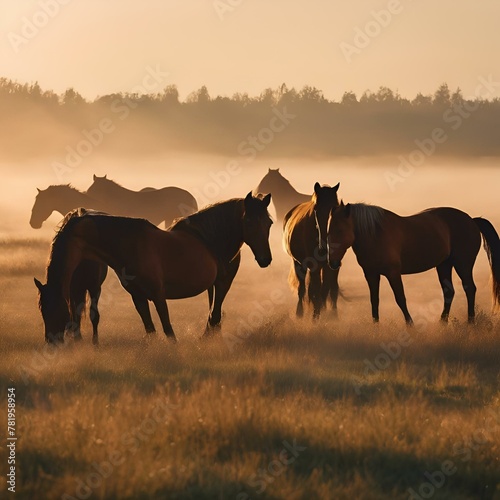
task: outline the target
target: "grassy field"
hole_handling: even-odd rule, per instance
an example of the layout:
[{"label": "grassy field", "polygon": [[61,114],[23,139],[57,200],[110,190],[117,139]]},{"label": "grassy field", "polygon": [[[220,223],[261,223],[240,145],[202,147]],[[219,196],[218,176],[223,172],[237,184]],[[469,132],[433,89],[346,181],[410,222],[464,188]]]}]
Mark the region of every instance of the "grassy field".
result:
[{"label": "grassy field", "polygon": [[[276,260],[269,269],[259,270],[248,252],[225,305],[226,314],[221,337],[212,341],[199,341],[207,315],[206,296],[170,304],[171,314],[179,343],[173,346],[160,335],[144,341],[142,326],[130,300],[113,275],[106,280],[101,303],[100,348],[91,347],[88,319],[84,325],[84,341],[53,351],[45,347],[32,276],[43,278],[48,242],[43,240],[13,240],[0,243],[1,299],[0,310],[2,415],[6,408],[7,388],[15,387],[17,407],[17,498],[188,499],[306,499],[401,498],[500,499],[500,320],[490,314],[488,272],[483,254],[476,271],[479,316],[476,327],[468,327],[462,291],[458,288],[449,326],[437,324],[441,305],[440,290],[434,272],[405,279],[410,308],[417,326],[407,331],[387,285],[382,288],[381,324],[374,326],[370,320],[367,287],[351,256],[342,269],[341,284],[347,299],[339,301],[340,319],[327,312],[317,323],[293,318],[294,298],[286,285],[288,263],[274,241]],[[6,491],[7,448],[2,446],[0,454],[0,498]]]}]

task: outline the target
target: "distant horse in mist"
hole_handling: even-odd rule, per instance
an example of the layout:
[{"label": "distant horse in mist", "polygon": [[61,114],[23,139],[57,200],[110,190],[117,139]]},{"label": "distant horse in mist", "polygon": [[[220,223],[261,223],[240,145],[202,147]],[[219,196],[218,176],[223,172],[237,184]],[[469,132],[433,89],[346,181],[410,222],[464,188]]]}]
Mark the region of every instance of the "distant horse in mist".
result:
[{"label": "distant horse in mist", "polygon": [[289,211],[285,216],[283,230],[283,246],[292,259],[292,265],[289,277],[289,283],[298,293],[298,301],[296,311],[298,317],[303,317],[303,301],[306,291],[306,278],[309,273],[309,283],[307,289],[308,297],[313,305],[313,317],[318,318],[322,308],[330,297],[335,314],[337,310],[337,301],[339,292],[338,281],[338,270],[334,271],[327,266],[326,239],[328,219],[332,209],[338,206],[338,200],[337,193],[340,183],[333,187],[325,186],[315,183],[314,188],[314,195],[306,202],[300,204]]},{"label": "distant horse in mist", "polygon": [[113,216],[96,213],[75,213],[68,216],[53,242],[54,280],[61,284],[54,293],[62,295],[63,300],[70,301],[72,275],[83,260],[94,260],[108,265],[120,276],[122,285],[131,295],[137,310],[149,332],[154,331],[147,300],[153,301],[159,316],[165,333],[172,341],[176,339],[169,317],[166,299],[179,299],[195,296],[206,290],[209,294],[211,309],[205,333],[208,337],[220,323],[220,310],[238,267],[241,247],[244,242],[250,247],[260,267],[267,267],[272,259],[269,243],[269,233],[272,222],[267,211],[272,195],[254,198],[250,192],[245,199],[234,199],[212,205],[190,216],[178,220],[165,232],[144,219]]},{"label": "distant horse in mist", "polygon": [[54,211],[60,213],[63,217],[69,212],[79,207],[99,208],[97,202],[87,194],[80,191],[70,185],[53,185],[44,190],[37,189],[38,191],[32,210],[30,221],[31,227],[37,229],[41,228],[44,221],[48,219]]},{"label": "distant horse in mist", "polygon": [[[57,239],[57,234],[52,245],[47,271],[45,284],[34,278],[35,284],[39,291],[39,306],[44,322],[46,343],[63,343],[65,331],[69,333],[75,340],[81,340],[81,319],[86,307],[86,296],[88,291],[90,302],[90,317],[93,327],[93,342],[95,346],[98,342],[98,326],[100,318],[98,307],[102,284],[107,276],[107,265],[99,262],[84,259],[76,268],[71,279],[70,289],[69,308],[62,296],[60,279],[58,278],[56,261],[61,258],[60,249],[55,243]],[[85,208],[68,214],[61,224],[62,228],[70,217],[86,213]]]},{"label": "distant horse in mist", "polygon": [[[85,207],[100,210],[105,210],[107,204],[93,198],[86,193],[82,192],[68,184],[69,185],[50,185],[47,189],[43,190],[37,188],[38,193],[35,199],[31,214],[30,223],[31,227],[35,229],[41,228],[43,223],[49,218],[54,211],[60,213],[63,217],[69,212],[79,207]],[[147,187],[142,190],[144,192],[156,190],[153,188]],[[168,221],[169,224],[173,218]]]},{"label": "distant horse in mist", "polygon": [[87,191],[88,195],[96,199],[105,207],[105,211],[117,215],[135,217],[142,217],[157,225],[164,221],[166,228],[174,219],[190,215],[198,210],[197,202],[193,196],[186,190],[176,187],[166,187],[152,190],[149,188],[139,191],[130,190],[107,178],[107,176],[101,177],[94,175],[92,184]]},{"label": "distant horse in mist", "polygon": [[381,207],[362,204],[342,204],[331,213],[328,230],[328,263],[334,269],[338,269],[345,253],[351,245],[369,285],[373,321],[379,322],[379,287],[381,274],[387,278],[407,324],[414,323],[407,308],[401,275],[419,273],[436,267],[444,298],[444,306],[441,316],[442,321],[447,322],[454,294],[452,279],[453,267],[461,280],[467,298],[469,323],[474,323],[476,287],[473,278],[473,267],[480,248],[482,235],[492,271],[494,305],[500,301],[500,241],[497,233],[490,222],[482,218],[472,218],[460,210],[445,207],[429,209],[412,216],[402,217]]},{"label": "distant horse in mist", "polygon": [[283,221],[288,211],[292,208],[299,204],[309,201],[311,197],[310,195],[300,193],[293,188],[288,180],[282,176],[278,169],[269,169],[267,174],[262,179],[258,186],[254,191],[254,193],[263,192],[268,192],[272,193],[273,199],[273,203],[275,207],[278,220]]}]

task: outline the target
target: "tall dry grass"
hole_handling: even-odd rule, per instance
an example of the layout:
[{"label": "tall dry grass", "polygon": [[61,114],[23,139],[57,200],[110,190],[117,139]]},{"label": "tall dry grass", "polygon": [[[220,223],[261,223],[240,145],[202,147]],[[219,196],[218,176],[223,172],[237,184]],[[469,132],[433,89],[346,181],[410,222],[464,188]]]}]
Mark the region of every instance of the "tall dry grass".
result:
[{"label": "tall dry grass", "polygon": [[[450,460],[454,470],[439,488],[435,487],[431,498],[476,499],[500,499],[500,462],[499,319],[482,311],[474,328],[466,324],[462,304],[451,309],[455,316],[448,326],[439,325],[431,313],[425,325],[407,331],[397,311],[389,311],[377,326],[371,324],[365,296],[340,303],[340,320],[327,313],[315,325],[307,318],[300,322],[293,319],[294,297],[285,289],[287,262],[278,260],[270,270],[259,271],[246,253],[245,264],[228,297],[222,337],[210,342],[198,340],[206,318],[206,297],[170,304],[179,344],[166,343],[162,334],[144,341],[141,325],[128,296],[114,286],[113,277],[106,283],[102,302],[101,348],[91,348],[88,321],[83,342],[52,351],[44,347],[41,319],[36,307],[36,292],[30,271],[4,276],[0,285],[6,294],[0,309],[1,348],[0,391],[17,388],[18,464],[18,498],[89,498],[116,499],[179,498],[194,499],[301,498],[408,498],[410,487],[416,491]],[[239,328],[257,306],[264,303],[266,311],[251,331]],[[282,298],[269,306],[269,289],[282,292]],[[1,474],[0,491],[6,491],[6,475]],[[5,448],[1,447],[0,464],[6,464]]]}]

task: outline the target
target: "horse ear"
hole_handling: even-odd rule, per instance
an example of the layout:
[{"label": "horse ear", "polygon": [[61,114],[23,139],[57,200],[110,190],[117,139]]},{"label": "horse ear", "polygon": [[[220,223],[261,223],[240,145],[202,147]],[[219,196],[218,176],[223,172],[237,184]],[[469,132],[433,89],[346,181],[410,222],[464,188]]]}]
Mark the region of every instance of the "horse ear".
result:
[{"label": "horse ear", "polygon": [[251,190],[247,195],[244,200],[245,207],[249,206],[248,205],[252,200],[253,196]]},{"label": "horse ear", "polygon": [[351,213],[351,205],[349,202],[345,207],[344,213],[346,217],[346,218],[350,217]]},{"label": "horse ear", "polygon": [[276,169],[276,173],[277,171],[279,174],[280,169],[278,169],[280,168]]},{"label": "horse ear", "polygon": [[271,201],[271,193],[269,193],[262,200],[266,208],[268,207]]},{"label": "horse ear", "polygon": [[39,291],[41,292],[43,288],[43,284],[38,280],[35,278],[34,277],[34,282]]},{"label": "horse ear", "polygon": [[107,175],[108,174],[104,175],[103,179],[107,179]]},{"label": "horse ear", "polygon": [[314,186],[314,191],[316,194],[320,194],[319,193],[321,187],[319,183],[320,182],[316,182]]},{"label": "horse ear", "polygon": [[93,175],[93,181],[96,181],[97,179],[97,177],[94,173]]},{"label": "horse ear", "polygon": [[272,172],[271,171],[271,168],[268,168],[268,173]]},{"label": "horse ear", "polygon": [[41,193],[43,191],[41,189],[37,188],[36,188],[38,193]]},{"label": "horse ear", "polygon": [[337,192],[340,186],[340,182],[335,186],[333,188],[336,193]]}]

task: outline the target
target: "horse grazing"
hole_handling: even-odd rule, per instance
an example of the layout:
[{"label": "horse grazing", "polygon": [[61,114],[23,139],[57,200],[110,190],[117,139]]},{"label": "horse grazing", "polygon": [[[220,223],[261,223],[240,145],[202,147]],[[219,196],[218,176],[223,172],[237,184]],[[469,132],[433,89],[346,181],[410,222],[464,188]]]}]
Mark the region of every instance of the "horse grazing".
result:
[{"label": "horse grazing", "polygon": [[299,204],[309,201],[311,197],[310,195],[300,193],[293,188],[288,180],[282,176],[278,169],[269,169],[267,174],[263,177],[258,186],[253,192],[258,193],[270,192],[273,196],[273,203],[275,207],[278,220],[283,221],[288,211],[293,207]]},{"label": "horse grazing", "polygon": [[172,341],[176,339],[169,317],[166,299],[179,299],[195,296],[207,290],[211,299],[212,308],[205,334],[209,336],[213,328],[220,324],[220,308],[239,264],[239,253],[243,243],[249,245],[259,265],[266,268],[271,262],[272,258],[268,240],[272,222],[267,211],[272,195],[253,197],[250,192],[245,199],[234,199],[212,205],[188,217],[178,220],[166,231],[159,229],[147,220],[90,213],[68,218],[58,234],[57,242],[62,248],[57,264],[63,298],[69,301],[71,277],[82,260],[94,260],[107,264],[120,276],[122,285],[131,295],[137,310],[150,332],[154,331],[147,300],[153,301],[159,316],[165,333]]},{"label": "horse grazing", "polygon": [[379,322],[379,286],[381,274],[387,278],[394,293],[396,301],[409,325],[413,323],[407,307],[401,275],[419,273],[436,267],[444,298],[444,306],[441,316],[442,321],[447,322],[454,294],[452,279],[453,267],[461,280],[467,298],[469,323],[474,323],[476,287],[473,278],[473,267],[480,248],[482,234],[486,251],[488,255],[493,277],[493,298],[496,305],[500,299],[500,242],[497,233],[489,221],[481,218],[472,218],[460,210],[445,207],[429,209],[414,215],[403,217],[380,207],[363,204],[342,204],[331,213],[328,231],[328,263],[334,269],[338,269],[345,253],[351,245],[369,285],[373,321]]},{"label": "horse grazing", "polygon": [[33,206],[30,221],[31,228],[37,229],[41,228],[43,223],[47,220],[54,211],[58,212],[64,217],[68,212],[79,207],[86,207],[99,208],[98,203],[88,195],[69,185],[50,185],[46,190],[41,190],[37,188],[38,192]]},{"label": "horse grazing", "polygon": [[148,188],[139,191],[134,191],[123,187],[105,176],[100,178],[94,175],[92,184],[87,191],[88,195],[98,200],[106,212],[124,216],[145,218],[157,225],[164,221],[166,227],[177,218],[193,214],[198,208],[195,198],[186,190],[175,187],[165,187],[157,190]]},{"label": "horse grazing", "polygon": [[[81,340],[82,336],[80,330],[81,318],[86,306],[86,295],[88,291],[90,302],[90,317],[93,327],[93,342],[95,346],[98,342],[98,326],[100,317],[98,308],[98,304],[101,292],[101,287],[107,275],[107,265],[89,260],[83,260],[76,268],[71,280],[70,289],[69,308],[61,293],[61,277],[58,273],[57,261],[62,258],[61,252],[62,248],[58,243],[60,231],[54,238],[51,249],[45,284],[34,278],[35,284],[39,292],[39,306],[44,322],[46,343],[63,343],[65,331],[69,333],[76,340]],[[63,221],[61,227],[67,223],[68,219],[86,213],[83,208],[69,213]]]},{"label": "horse grazing", "polygon": [[313,317],[317,319],[329,296],[336,314],[339,289],[338,284],[338,270],[331,270],[327,264],[326,241],[328,219],[332,209],[338,206],[337,192],[341,183],[333,187],[325,186],[315,183],[314,188],[314,193],[310,200],[291,209],[285,216],[283,230],[283,246],[292,259],[292,265],[289,277],[289,282],[292,288],[298,291],[298,301],[296,311],[298,317],[303,317],[303,301],[306,290],[306,278],[309,270],[308,298],[313,304]]}]

